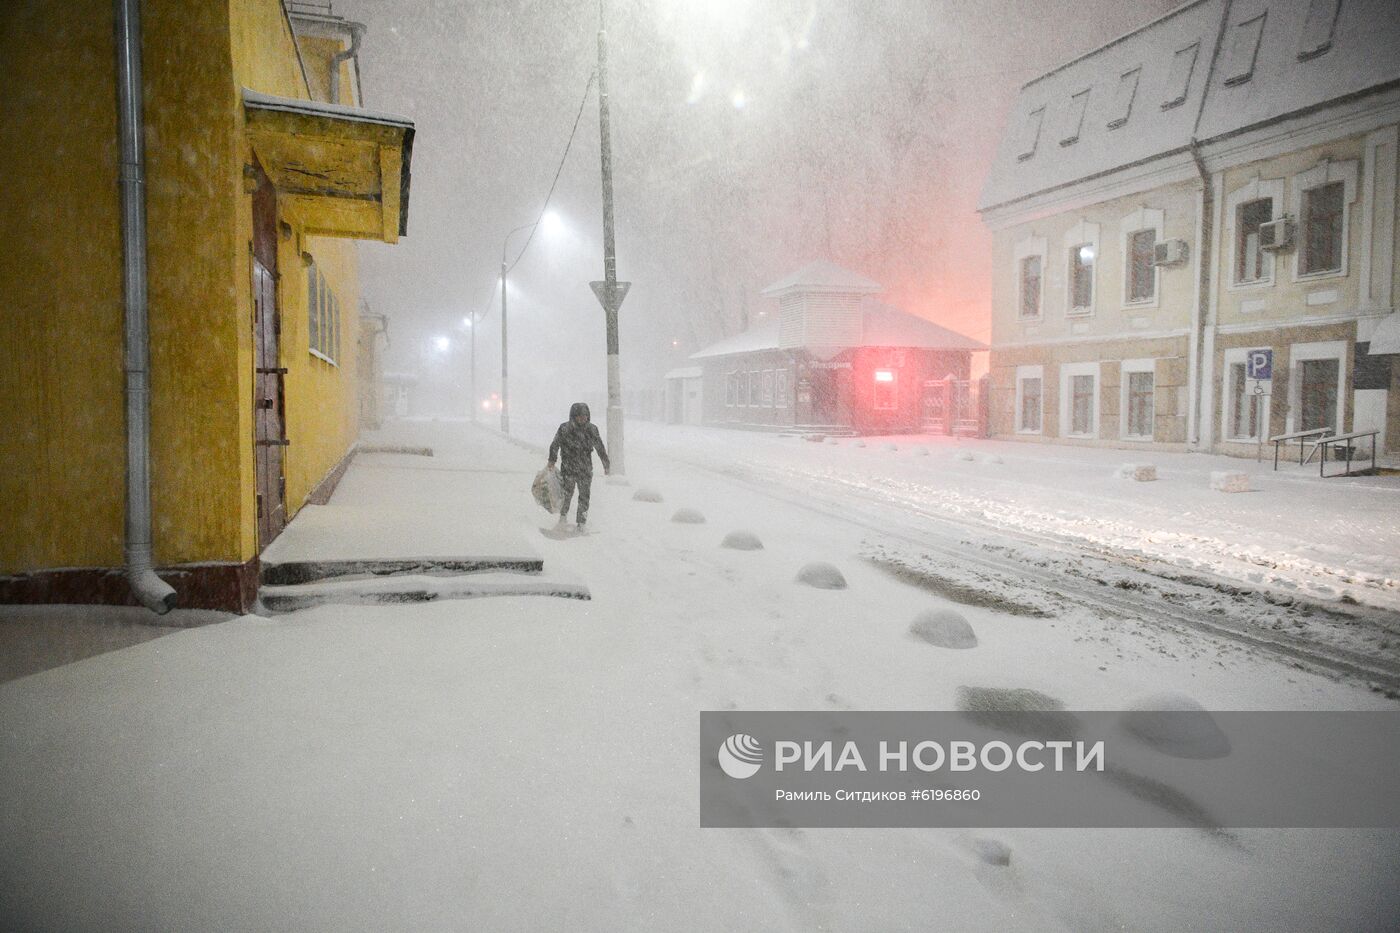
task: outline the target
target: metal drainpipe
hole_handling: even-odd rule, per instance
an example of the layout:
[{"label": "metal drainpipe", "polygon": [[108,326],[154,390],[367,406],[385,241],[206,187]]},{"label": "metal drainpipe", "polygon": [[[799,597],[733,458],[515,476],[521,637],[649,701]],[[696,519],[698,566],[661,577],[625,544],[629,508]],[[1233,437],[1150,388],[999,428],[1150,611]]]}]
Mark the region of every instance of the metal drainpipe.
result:
[{"label": "metal drainpipe", "polygon": [[338,53],[332,58],[330,67],[329,102],[333,104],[339,104],[340,64],[356,56],[363,36],[366,30],[366,26],[358,23],[349,23],[349,27],[351,31],[351,46],[346,51]]},{"label": "metal drainpipe", "polygon": [[[1192,423],[1194,436],[1188,438],[1191,446],[1199,448],[1202,444],[1201,430],[1202,412],[1202,397],[1204,393],[1203,375],[1207,370],[1205,352],[1205,335],[1210,323],[1210,302],[1212,282],[1211,267],[1214,260],[1212,247],[1214,231],[1215,199],[1211,176],[1206,167],[1197,140],[1193,138],[1189,143],[1190,153],[1203,185],[1200,242],[1197,246],[1199,276],[1196,302],[1198,312],[1192,337],[1197,371],[1192,376],[1196,383],[1192,388],[1192,408],[1187,419]],[[1204,445],[1209,448],[1209,438]]]},{"label": "metal drainpipe", "polygon": [[127,453],[125,544],[128,581],[139,603],[161,615],[175,606],[178,598],[172,587],[157,576],[153,569],[149,456],[150,431],[148,298],[143,134],[140,0],[114,0],[119,119],[124,297],[125,375]]}]

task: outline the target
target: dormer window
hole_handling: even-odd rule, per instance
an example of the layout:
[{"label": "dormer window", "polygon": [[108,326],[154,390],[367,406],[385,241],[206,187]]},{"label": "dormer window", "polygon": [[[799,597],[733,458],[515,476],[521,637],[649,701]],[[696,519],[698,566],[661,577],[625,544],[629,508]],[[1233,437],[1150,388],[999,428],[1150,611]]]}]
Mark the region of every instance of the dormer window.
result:
[{"label": "dormer window", "polygon": [[1069,146],[1078,141],[1081,130],[1089,96],[1090,90],[1086,88],[1072,96],[1063,126],[1063,132],[1059,141],[1059,146]]},{"label": "dormer window", "polygon": [[1194,43],[1177,51],[1174,56],[1166,85],[1166,96],[1161,105],[1161,109],[1166,110],[1184,103],[1188,94],[1190,82],[1199,50],[1199,43]]},{"label": "dormer window", "polygon": [[1142,69],[1138,67],[1122,74],[1115,90],[1109,113],[1109,119],[1106,125],[1110,130],[1125,125],[1128,121]]},{"label": "dormer window", "polygon": [[1017,148],[1017,158],[1021,161],[1031,158],[1035,152],[1044,115],[1045,108],[1041,107],[1028,114],[1020,135]]},{"label": "dormer window", "polygon": [[1305,61],[1322,55],[1332,47],[1336,24],[1340,10],[1340,0],[1311,0],[1303,29],[1302,38],[1297,56],[1298,60]]},{"label": "dormer window", "polygon": [[1225,85],[1232,86],[1247,82],[1252,78],[1266,18],[1266,14],[1262,14],[1236,24],[1231,31],[1223,72]]}]

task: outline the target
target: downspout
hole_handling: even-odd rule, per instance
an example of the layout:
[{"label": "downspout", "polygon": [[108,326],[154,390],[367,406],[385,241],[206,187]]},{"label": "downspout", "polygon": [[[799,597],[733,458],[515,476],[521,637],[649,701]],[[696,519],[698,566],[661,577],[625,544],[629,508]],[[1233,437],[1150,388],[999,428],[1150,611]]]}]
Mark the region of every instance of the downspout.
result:
[{"label": "downspout", "polygon": [[1197,243],[1197,260],[1199,272],[1198,289],[1194,310],[1191,355],[1196,365],[1191,367],[1189,393],[1191,400],[1189,415],[1190,434],[1189,440],[1192,447],[1201,447],[1201,402],[1203,394],[1202,375],[1207,369],[1205,355],[1205,337],[1210,318],[1214,223],[1215,215],[1215,195],[1211,177],[1205,165],[1198,142],[1193,138],[1190,143],[1190,154],[1201,180],[1202,188]]},{"label": "downspout", "polygon": [[138,602],[160,615],[169,611],[178,602],[174,589],[154,573],[151,522],[150,471],[150,418],[148,296],[143,136],[143,89],[139,0],[114,0],[119,120],[124,302],[124,351],[127,453],[125,544],[128,582]]},{"label": "downspout", "polygon": [[351,33],[351,44],[348,49],[333,56],[330,65],[329,93],[330,103],[339,104],[340,65],[347,60],[353,58],[357,55],[361,40],[366,30],[366,26],[359,23],[348,23]]}]

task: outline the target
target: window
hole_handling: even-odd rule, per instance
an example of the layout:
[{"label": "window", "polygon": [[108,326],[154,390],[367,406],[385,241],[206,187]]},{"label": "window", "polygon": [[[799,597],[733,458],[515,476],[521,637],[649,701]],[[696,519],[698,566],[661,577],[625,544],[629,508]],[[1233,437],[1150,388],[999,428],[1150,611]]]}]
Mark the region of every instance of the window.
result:
[{"label": "window", "polygon": [[1070,313],[1081,313],[1091,311],[1093,304],[1093,281],[1095,254],[1094,244],[1082,243],[1069,247]]},{"label": "window", "polygon": [[873,375],[874,385],[872,406],[875,411],[893,411],[897,409],[897,374],[894,370],[875,370]]},{"label": "window", "polygon": [[1117,84],[1110,107],[1107,128],[1112,129],[1125,125],[1128,121],[1138,85],[1142,68],[1138,67],[1121,75]]},{"label": "window", "polygon": [[308,348],[312,354],[334,365],[339,359],[341,344],[341,329],[339,299],[332,291],[324,276],[313,261],[307,268],[308,282],[307,288],[308,310]]},{"label": "window", "polygon": [[1038,318],[1041,313],[1042,273],[1042,257],[1037,255],[1023,257],[1020,261],[1020,296],[1019,317],[1024,318]]},{"label": "window", "polygon": [[1138,302],[1149,301],[1155,297],[1156,281],[1156,270],[1153,264],[1156,241],[1156,230],[1136,230],[1129,235],[1127,289],[1127,302]]},{"label": "window", "polygon": [[1337,358],[1303,359],[1300,364],[1301,376],[1301,420],[1299,431],[1328,427],[1336,434],[1340,429],[1336,418],[1340,369],[1340,362]]},{"label": "window", "polygon": [[1018,377],[1017,390],[1017,431],[1025,433],[1040,433],[1042,425],[1042,389],[1043,379],[1039,374],[1035,376]]},{"label": "window", "polygon": [[1092,433],[1094,401],[1094,386],[1095,380],[1092,375],[1073,375],[1071,379],[1071,419],[1070,434],[1085,435]]},{"label": "window", "polygon": [[773,404],[774,382],[774,375],[772,371],[765,371],[760,374],[760,404],[770,408]]},{"label": "window", "polygon": [[1177,51],[1174,56],[1166,85],[1166,96],[1161,105],[1161,110],[1169,109],[1185,102],[1198,53],[1199,43],[1193,44]]},{"label": "window", "polygon": [[1253,283],[1272,278],[1272,257],[1259,246],[1259,227],[1273,219],[1273,198],[1260,198],[1240,205],[1237,209],[1236,234],[1236,283]]},{"label": "window", "polygon": [[1260,435],[1261,412],[1260,407],[1263,396],[1254,392],[1247,375],[1247,365],[1244,361],[1229,364],[1228,406],[1229,410],[1227,429],[1229,438],[1236,440],[1257,440]]},{"label": "window", "polygon": [[1099,364],[1095,362],[1064,364],[1060,369],[1060,417],[1061,433],[1067,436],[1091,438],[1098,436],[1098,409],[1097,394],[1099,379]]},{"label": "window", "polygon": [[1065,313],[1070,316],[1093,314],[1096,296],[1095,282],[1096,262],[1099,251],[1100,229],[1098,224],[1085,221],[1080,221],[1064,233],[1061,240],[1064,249],[1065,275]]},{"label": "window", "polygon": [[757,374],[752,372],[747,372],[741,375],[741,405],[748,407],[756,406],[758,394]]},{"label": "window", "polygon": [[1045,108],[1041,107],[1029,113],[1022,127],[1021,132],[1017,145],[1017,159],[1023,161],[1029,159],[1034,155],[1038,142],[1038,138],[1044,115]]},{"label": "window", "polygon": [[308,333],[308,346],[313,349],[318,348],[320,341],[320,325],[319,274],[313,262],[308,268],[307,282]]},{"label": "window", "polygon": [[1091,89],[1085,89],[1072,96],[1062,127],[1061,137],[1059,141],[1059,146],[1068,146],[1078,142]]},{"label": "window", "polygon": [[1241,84],[1249,81],[1253,74],[1258,51],[1267,14],[1262,14],[1237,24],[1231,30],[1225,57],[1225,66],[1222,72],[1225,85],[1230,86]]},{"label": "window", "polygon": [[1126,436],[1136,438],[1151,439],[1153,434],[1155,378],[1153,371],[1126,371],[1125,389],[1126,393]]},{"label": "window", "polygon": [[1303,61],[1322,55],[1331,48],[1340,7],[1340,0],[1311,0],[1303,29],[1302,38],[1297,56],[1298,60]]},{"label": "window", "polygon": [[775,378],[774,399],[776,407],[783,408],[789,406],[789,373],[785,370],[779,370],[775,372]]},{"label": "window", "polygon": [[1302,197],[1300,275],[1342,271],[1343,210],[1344,206],[1344,182],[1336,181],[1304,191]]}]

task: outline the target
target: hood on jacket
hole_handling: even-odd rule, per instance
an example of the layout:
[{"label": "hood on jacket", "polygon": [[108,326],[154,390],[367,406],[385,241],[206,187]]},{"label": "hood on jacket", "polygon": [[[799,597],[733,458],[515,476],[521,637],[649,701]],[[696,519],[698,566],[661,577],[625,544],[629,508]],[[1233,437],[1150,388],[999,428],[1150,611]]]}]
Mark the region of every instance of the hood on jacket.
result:
[{"label": "hood on jacket", "polygon": [[580,402],[572,403],[569,413],[570,421],[579,415],[585,415],[591,418],[589,407],[586,403]]}]

